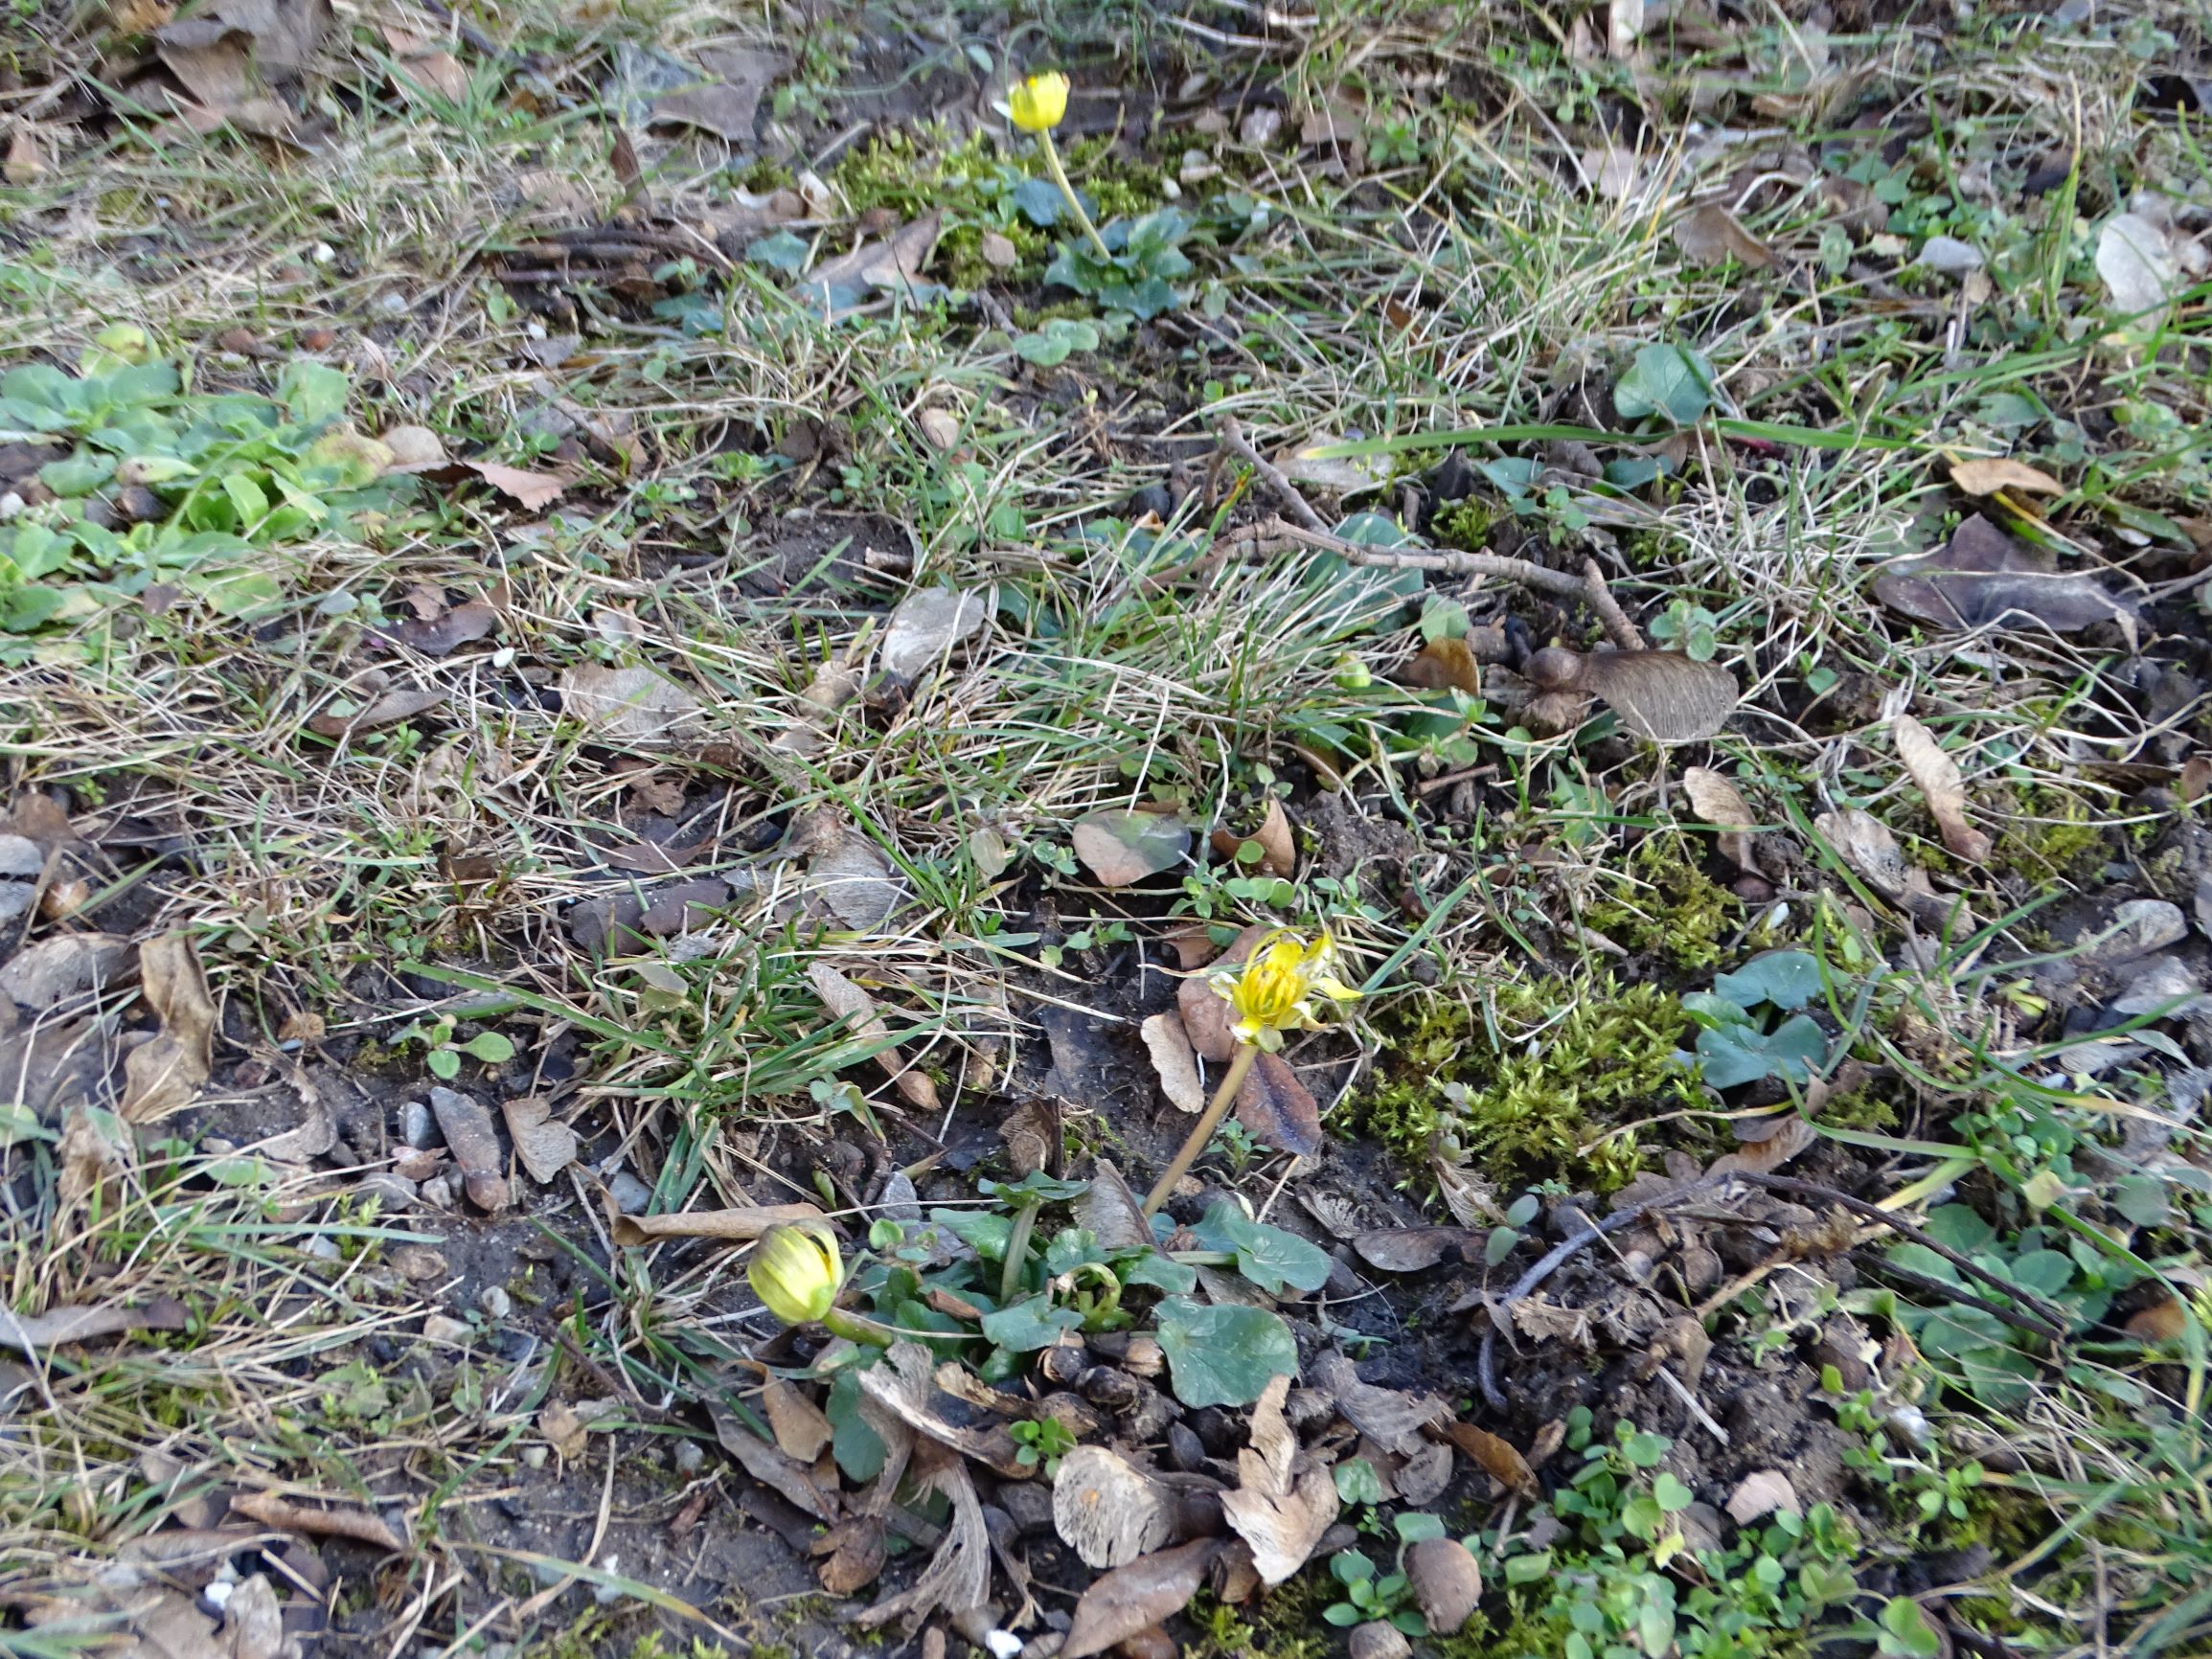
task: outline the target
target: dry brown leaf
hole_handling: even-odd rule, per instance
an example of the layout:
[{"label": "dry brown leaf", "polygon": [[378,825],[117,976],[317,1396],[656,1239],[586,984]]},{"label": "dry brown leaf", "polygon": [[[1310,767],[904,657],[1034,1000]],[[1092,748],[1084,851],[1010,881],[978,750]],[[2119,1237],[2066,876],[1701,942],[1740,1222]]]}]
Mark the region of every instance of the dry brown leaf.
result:
[{"label": "dry brown leaf", "polygon": [[171,1297],[158,1297],[139,1307],[61,1306],[37,1315],[18,1315],[0,1305],[0,1344],[30,1352],[140,1329],[176,1331],[185,1329],[189,1322],[186,1307]]},{"label": "dry brown leaf", "polygon": [[1084,1443],[1064,1454],[1054,1480],[1053,1515],[1058,1535],[1092,1569],[1119,1567],[1166,1544],[1174,1530],[1175,1507],[1172,1492],[1149,1473],[1111,1448]]},{"label": "dry brown leaf", "polygon": [[0,164],[0,179],[12,186],[21,187],[34,183],[47,171],[45,156],[34,130],[29,123],[16,125],[11,135],[4,164]]},{"label": "dry brown leaf", "polygon": [[802,1465],[812,1465],[833,1439],[834,1430],[823,1411],[790,1382],[771,1374],[764,1379],[761,1401],[780,1450]]},{"label": "dry brown leaf", "polygon": [[1950,470],[1951,481],[1965,493],[1978,498],[2002,490],[2033,494],[2063,494],[2064,485],[2038,467],[2008,458],[1978,458],[1952,464]]},{"label": "dry brown leaf", "polygon": [[996,602],[991,588],[963,592],[941,588],[920,588],[908,594],[892,613],[879,648],[878,664],[884,672],[902,682],[909,681],[982,630]]},{"label": "dry brown leaf", "polygon": [[1429,1440],[1404,1458],[1388,1477],[1388,1483],[1395,1490],[1400,1501],[1415,1509],[1425,1509],[1435,1502],[1448,1485],[1453,1472],[1452,1447],[1446,1443]]},{"label": "dry brown leaf", "polygon": [[64,933],[35,942],[0,965],[0,992],[34,1012],[43,1012],[90,991],[102,989],[125,978],[134,964],[128,938],[106,933]]},{"label": "dry brown leaf", "polygon": [[1503,1438],[1467,1422],[1455,1420],[1446,1424],[1443,1429],[1448,1439],[1503,1487],[1528,1497],[1538,1496],[1538,1489],[1533,1469],[1520,1452]]},{"label": "dry brown leaf", "polygon": [[1770,1173],[1813,1146],[1818,1139],[1818,1133],[1810,1123],[1792,1113],[1778,1120],[1773,1133],[1761,1139],[1746,1142],[1740,1149],[1715,1158],[1707,1170],[1708,1176],[1738,1170],[1760,1173]]},{"label": "dry brown leaf", "polygon": [[396,1554],[405,1553],[405,1544],[380,1517],[366,1510],[352,1508],[326,1509],[288,1500],[272,1491],[235,1493],[230,1500],[230,1510],[272,1528],[313,1535],[341,1536]]},{"label": "dry brown leaf", "polygon": [[462,646],[491,634],[498,625],[498,612],[490,603],[473,600],[431,619],[403,619],[388,630],[392,638],[411,650],[432,658],[444,658]]},{"label": "dry brown leaf", "polygon": [[1404,1568],[1409,1587],[1432,1636],[1455,1636],[1472,1615],[1480,1599],[1482,1584],[1479,1567],[1471,1552],[1458,1539],[1433,1536],[1415,1543],[1406,1555]]},{"label": "dry brown leaf", "polygon": [[760,1238],[768,1228],[777,1224],[825,1221],[824,1212],[811,1203],[741,1207],[668,1215],[627,1216],[615,1208],[609,1193],[606,1204],[611,1234],[616,1244],[626,1247],[639,1247],[669,1239],[701,1238],[747,1243]]},{"label": "dry brown leaf", "polygon": [[1173,1105],[1186,1113],[1201,1112],[1208,1099],[1198,1074],[1196,1058],[1179,1016],[1170,1011],[1150,1015],[1140,1025],[1140,1033],[1148,1049],[1160,1082],[1161,1091]]},{"label": "dry brown leaf", "polygon": [[1141,1557],[1094,1580],[1079,1601],[1061,1651],[1061,1659],[1088,1659],[1170,1618],[1187,1606],[1204,1580],[1207,1570],[1225,1547],[1221,1539],[1203,1538]]},{"label": "dry brown leaf", "polygon": [[923,273],[938,239],[942,216],[933,211],[897,229],[887,239],[865,239],[851,251],[811,270],[795,285],[795,295],[819,308],[830,321],[878,304],[882,295],[897,293],[916,304],[928,286]]},{"label": "dry brown leaf", "polygon": [[129,1130],[114,1113],[80,1102],[69,1107],[55,1153],[61,1169],[57,1180],[58,1196],[65,1204],[80,1204],[99,1193],[110,1193],[129,1170],[132,1163]]},{"label": "dry brown leaf", "polygon": [[790,62],[781,52],[752,47],[705,47],[694,53],[698,73],[695,81],[661,93],[651,102],[651,124],[696,126],[742,150],[749,150],[758,143],[757,123],[760,100]]},{"label": "dry brown leaf", "polygon": [[329,1152],[337,1141],[336,1125],[321,1091],[306,1073],[294,1073],[293,1086],[306,1107],[306,1115],[297,1126],[254,1144],[250,1149],[277,1164],[301,1164]]},{"label": "dry brown leaf", "polygon": [[1673,239],[1685,257],[1694,263],[1706,266],[1719,265],[1732,258],[1750,270],[1766,269],[1778,261],[1773,250],[1745,228],[1732,212],[1718,204],[1707,204],[1695,210],[1671,227]]},{"label": "dry brown leaf", "polygon": [[1091,1234],[1101,1248],[1110,1251],[1149,1247],[1154,1242],[1135,1198],[1115,1163],[1102,1157],[1095,1162],[1092,1181],[1076,1205],[1077,1224]]},{"label": "dry brown leaf", "polygon": [[210,1075],[217,1012],[195,952],[188,936],[180,932],[164,935],[144,943],[139,952],[143,996],[163,1021],[158,1034],[131,1051],[125,1060],[125,1084],[119,1110],[125,1122],[140,1124],[157,1121],[190,1104]]},{"label": "dry brown leaf", "polygon": [[1371,1265],[1388,1272],[1418,1272],[1436,1266],[1449,1257],[1463,1256],[1466,1246],[1480,1236],[1466,1229],[1444,1227],[1413,1227],[1372,1230],[1356,1234],[1351,1240],[1356,1251]]},{"label": "dry brown leaf", "polygon": [[1259,850],[1257,866],[1262,873],[1288,879],[1295,875],[1295,843],[1289,823],[1279,800],[1270,798],[1261,825],[1247,837],[1223,827],[1213,831],[1210,840],[1216,853],[1227,859],[1236,859],[1240,850],[1247,844],[1256,844]]},{"label": "dry brown leaf", "polygon": [[1311,1156],[1324,1144],[1318,1103],[1288,1063],[1273,1052],[1260,1052],[1237,1097],[1237,1119],[1260,1146],[1288,1151],[1298,1156]]},{"label": "dry brown leaf", "polygon": [[[809,965],[808,976],[825,1005],[833,1014],[847,1020],[852,1033],[869,1042],[889,1044],[891,1033],[869,993],[828,964],[817,962]],[[875,1057],[877,1062],[891,1079],[901,1094],[923,1111],[935,1111],[941,1105],[934,1082],[926,1074],[909,1066],[896,1045],[882,1047]]]},{"label": "dry brown leaf", "polygon": [[946,1392],[936,1382],[934,1358],[917,1342],[902,1340],[892,1345],[881,1361],[859,1373],[862,1394],[927,1440],[938,1442],[980,1462],[1007,1479],[1028,1480],[1036,1471],[1018,1460],[1016,1443],[1004,1422]]},{"label": "dry brown leaf", "polygon": [[1405,675],[1409,683],[1425,690],[1455,689],[1474,696],[1482,695],[1481,669],[1467,640],[1459,637],[1442,637],[1426,644],[1408,665]]},{"label": "dry brown leaf", "polygon": [[256,1573],[238,1582],[223,1605],[222,1642],[226,1659],[277,1659],[286,1641],[281,1605],[265,1574]]},{"label": "dry brown leaf", "polygon": [[535,1095],[504,1102],[502,1110],[519,1159],[533,1179],[542,1185],[551,1183],[575,1161],[579,1141],[569,1125],[551,1119],[551,1103]]},{"label": "dry brown leaf", "polygon": [[564,671],[557,684],[562,699],[562,712],[582,723],[594,740],[615,747],[670,740],[699,722],[701,703],[688,692],[646,667],[610,668],[596,664],[577,664]]},{"label": "dry brown leaf", "polygon": [[816,1572],[825,1593],[837,1597],[849,1597],[878,1579],[887,1560],[883,1521],[878,1517],[865,1514],[853,1517],[831,1529],[812,1542],[812,1553],[821,1559]]},{"label": "dry brown leaf", "polygon": [[536,1428],[557,1455],[566,1462],[573,1462],[584,1454],[588,1442],[588,1425],[570,1404],[557,1400],[541,1409],[536,1420]]},{"label": "dry brown leaf", "polygon": [[1124,887],[1176,868],[1189,856],[1190,831],[1180,819],[1173,815],[1109,807],[1087,814],[1074,825],[1071,838],[1076,853],[1103,885]]},{"label": "dry brown leaf", "polygon": [[322,736],[338,739],[409,719],[445,703],[449,694],[444,691],[397,689],[382,693],[353,714],[321,714],[308,719],[309,729]]},{"label": "dry brown leaf", "polygon": [[1239,1488],[1220,1497],[1227,1523],[1251,1548],[1255,1568],[1269,1588],[1287,1580],[1305,1563],[1338,1512],[1339,1499],[1328,1466],[1303,1458],[1283,1412],[1290,1381],[1287,1375],[1271,1378],[1251,1412],[1248,1445],[1238,1455]]},{"label": "dry brown leaf", "polygon": [[1334,1351],[1316,1359],[1313,1369],[1315,1385],[1334,1396],[1337,1412],[1369,1439],[1392,1454],[1410,1457],[1424,1445],[1423,1429],[1451,1420],[1449,1404],[1434,1395],[1417,1395],[1363,1382],[1352,1359]]},{"label": "dry brown leaf", "polygon": [[1017,1180],[1041,1171],[1058,1175],[1062,1155],[1061,1113],[1058,1100],[1041,1094],[1024,1102],[999,1124],[999,1135],[1005,1146],[1012,1171]]},{"label": "dry brown leaf", "polygon": [[907,898],[907,889],[877,844],[852,826],[841,826],[816,848],[809,862],[809,882],[839,920],[859,933],[872,934],[879,931]]},{"label": "dry brown leaf", "polygon": [[837,1505],[833,1490],[827,1490],[815,1479],[809,1464],[795,1459],[754,1432],[732,1410],[710,1398],[709,1411],[719,1443],[752,1478],[773,1490],[806,1513],[828,1524],[837,1520]]},{"label": "dry brown leaf", "polygon": [[2176,1298],[2168,1295],[2130,1315],[2124,1327],[2126,1333],[2141,1341],[2157,1343],[2178,1341],[2186,1332],[2190,1322],[2188,1312]]},{"label": "dry brown leaf", "polygon": [[1732,1491],[1725,1505],[1728,1514],[1740,1525],[1745,1525],[1770,1512],[1780,1511],[1794,1514],[1802,1514],[1802,1506],[1789,1478],[1779,1470],[1764,1469],[1748,1473]]},{"label": "dry brown leaf", "polygon": [[917,1444],[913,1458],[915,1486],[920,1494],[939,1493],[950,1502],[950,1513],[935,1555],[907,1590],[879,1602],[854,1620],[861,1628],[873,1629],[898,1619],[918,1621],[940,1608],[955,1614],[982,1605],[990,1589],[991,1546],[981,1503],[964,1459],[949,1447],[925,1440]]},{"label": "dry brown leaf", "polygon": [[2025,545],[1978,513],[1961,523],[1944,549],[1897,561],[1876,576],[1872,590],[1883,604],[1940,628],[1954,630],[2038,623],[2061,634],[2075,633],[2101,623],[2116,624],[2132,646],[2138,622],[2132,604],[2116,599],[2085,572],[2060,572],[2050,552]]},{"label": "dry brown leaf", "polygon": [[1898,715],[1892,722],[1893,739],[1903,761],[1924,794],[1949,852],[1969,863],[1984,863],[1994,848],[1991,836],[1967,823],[1965,781],[1957,765],[1924,725],[1909,715]]},{"label": "dry brown leaf", "polygon": [[[1236,1045],[1229,1002],[1213,986],[1206,974],[1194,974],[1183,979],[1177,986],[1177,1009],[1186,1034],[1196,1054],[1209,1062],[1223,1063],[1232,1057]],[[1267,930],[1257,925],[1246,927],[1213,965],[1217,969],[1243,963]]]},{"label": "dry brown leaf", "polygon": [[1886,827],[1861,808],[1848,807],[1818,815],[1814,825],[1816,832],[1835,849],[1846,863],[1885,898],[1894,900],[1902,898],[1906,886],[1907,868],[1901,848]]},{"label": "dry brown leaf", "polygon": [[569,480],[561,476],[534,471],[490,461],[472,460],[461,463],[501,493],[510,497],[526,510],[535,511],[550,505],[563,493]]},{"label": "dry brown leaf", "polygon": [[1757,828],[1753,813],[1733,783],[1722,774],[1707,767],[1694,766],[1685,769],[1682,776],[1685,792],[1699,818],[1722,831],[1716,841],[1721,853],[1743,870],[1758,875],[1750,857],[1750,840]]}]

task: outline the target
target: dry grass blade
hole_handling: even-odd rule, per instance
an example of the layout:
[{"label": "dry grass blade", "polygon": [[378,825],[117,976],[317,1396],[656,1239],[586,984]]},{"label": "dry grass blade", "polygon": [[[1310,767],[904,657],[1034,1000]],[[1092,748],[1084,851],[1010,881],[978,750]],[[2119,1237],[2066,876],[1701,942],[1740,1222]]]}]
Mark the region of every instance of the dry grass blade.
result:
[{"label": "dry grass blade", "polygon": [[718,1210],[632,1216],[614,1211],[609,1198],[609,1225],[616,1244],[634,1248],[669,1239],[700,1238],[741,1242],[753,1241],[776,1224],[825,1221],[824,1214],[817,1206],[805,1202],[769,1206],[743,1206]]}]

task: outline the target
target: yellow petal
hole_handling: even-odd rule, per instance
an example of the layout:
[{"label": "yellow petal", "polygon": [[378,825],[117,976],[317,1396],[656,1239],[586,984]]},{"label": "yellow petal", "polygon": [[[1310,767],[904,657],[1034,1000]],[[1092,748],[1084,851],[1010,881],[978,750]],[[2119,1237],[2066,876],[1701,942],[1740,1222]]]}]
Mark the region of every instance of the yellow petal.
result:
[{"label": "yellow petal", "polygon": [[1070,84],[1065,75],[1053,72],[1032,77],[1009,90],[1010,115],[1016,127],[1027,132],[1044,132],[1056,127],[1064,117]]}]

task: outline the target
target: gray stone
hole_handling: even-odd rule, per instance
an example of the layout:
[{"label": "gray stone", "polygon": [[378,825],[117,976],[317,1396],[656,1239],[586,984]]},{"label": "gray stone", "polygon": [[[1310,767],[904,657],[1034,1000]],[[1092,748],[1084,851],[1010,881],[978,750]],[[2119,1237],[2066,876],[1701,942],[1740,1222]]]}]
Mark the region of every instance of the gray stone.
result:
[{"label": "gray stone", "polygon": [[506,1289],[497,1285],[486,1286],[479,1296],[479,1304],[487,1314],[495,1321],[504,1321],[512,1313],[512,1298]]},{"label": "gray stone", "polygon": [[1981,268],[1984,263],[1983,254],[1972,245],[1957,239],[1939,235],[1928,239],[1913,263],[1948,275],[1962,275]]},{"label": "gray stone", "polygon": [[427,1149],[440,1146],[442,1142],[437,1130],[434,1115],[426,1102],[411,1100],[400,1108],[399,1119],[400,1138],[407,1147],[418,1149]]},{"label": "gray stone", "polygon": [[633,1173],[624,1170],[615,1174],[608,1182],[608,1190],[621,1213],[627,1215],[639,1215],[645,1213],[652,1199],[652,1189]]},{"label": "gray stone", "polygon": [[677,1442],[673,1455],[674,1466],[677,1471],[688,1476],[695,1474],[704,1466],[705,1454],[698,1442],[685,1438]]}]

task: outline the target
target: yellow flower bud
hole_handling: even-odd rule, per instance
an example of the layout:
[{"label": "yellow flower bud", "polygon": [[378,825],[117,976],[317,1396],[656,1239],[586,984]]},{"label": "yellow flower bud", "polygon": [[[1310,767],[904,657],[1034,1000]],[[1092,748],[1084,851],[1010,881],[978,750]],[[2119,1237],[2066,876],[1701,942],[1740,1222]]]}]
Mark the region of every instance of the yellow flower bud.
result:
[{"label": "yellow flower bud", "polygon": [[1017,128],[1029,132],[1046,132],[1060,125],[1064,116],[1070,86],[1068,79],[1060,73],[1053,72],[1031,77],[1025,81],[1009,89],[1010,116]]},{"label": "yellow flower bud", "polygon": [[833,1234],[819,1222],[780,1223],[769,1228],[757,1242],[748,1269],[748,1282],[759,1300],[780,1321],[790,1327],[822,1321],[831,1311],[843,1278],[843,1266]]},{"label": "yellow flower bud", "polygon": [[1357,1001],[1359,993],[1334,978],[1334,943],[1325,931],[1309,945],[1288,930],[1278,930],[1260,941],[1243,965],[1220,970],[1209,978],[1215,991],[1230,1002],[1237,1017],[1233,1032],[1239,1040],[1271,1051],[1281,1048],[1283,1032],[1317,1026],[1315,994],[1338,1003]]}]

